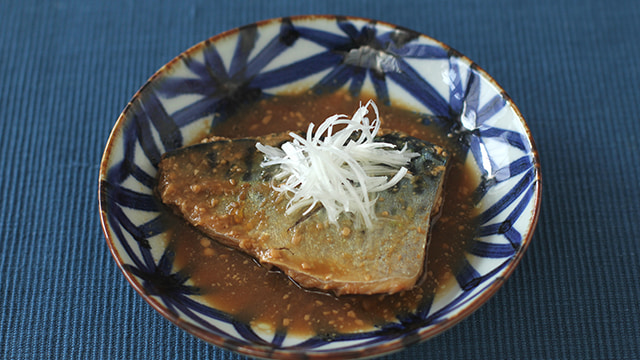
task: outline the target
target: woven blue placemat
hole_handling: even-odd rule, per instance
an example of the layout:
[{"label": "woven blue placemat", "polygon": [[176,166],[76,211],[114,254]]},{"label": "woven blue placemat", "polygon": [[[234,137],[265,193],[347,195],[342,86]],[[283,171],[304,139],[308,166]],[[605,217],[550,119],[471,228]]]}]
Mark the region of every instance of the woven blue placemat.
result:
[{"label": "woven blue placemat", "polygon": [[216,2],[208,1],[0,1],[0,257],[0,359],[236,359],[244,358],[203,342],[172,325],[151,308],[129,286],[111,258],[100,228],[97,200],[98,167],[106,140],[117,116],[136,90],[160,67],[188,47],[219,32],[262,19],[297,14],[337,14],[363,16],[393,23],[433,36],[470,57],[493,76],[512,97],[528,121],[541,154],[543,181],[542,211],[536,235],[520,266],[494,298],[463,322],[434,339],[387,357],[391,359],[582,358],[640,358],[640,247],[638,217],[640,210],[640,140],[640,70],[636,63],[640,55],[640,1],[538,1],[478,0],[340,1],[309,2],[284,0]]}]

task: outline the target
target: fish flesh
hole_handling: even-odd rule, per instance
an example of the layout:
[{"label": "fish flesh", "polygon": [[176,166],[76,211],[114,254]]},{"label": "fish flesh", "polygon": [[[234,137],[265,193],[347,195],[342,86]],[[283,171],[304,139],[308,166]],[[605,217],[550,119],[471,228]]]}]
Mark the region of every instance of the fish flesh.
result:
[{"label": "fish flesh", "polygon": [[200,231],[221,243],[247,253],[263,264],[277,267],[301,287],[331,291],[337,295],[395,293],[413,288],[419,280],[424,271],[430,224],[442,201],[441,194],[449,156],[440,146],[393,131],[377,137],[375,141],[383,141],[419,154],[406,166],[411,174],[392,187],[376,194],[378,198],[375,206],[376,220],[371,227],[361,227],[348,213],[340,215],[336,224],[329,221],[326,213],[321,206],[306,214],[286,215],[287,195],[273,190],[272,181],[277,170],[273,167],[260,167],[265,155],[256,150],[256,142],[277,147],[289,139],[286,134],[275,134],[254,138],[232,139],[219,139],[182,148],[164,154],[160,162],[156,191],[162,202]]}]

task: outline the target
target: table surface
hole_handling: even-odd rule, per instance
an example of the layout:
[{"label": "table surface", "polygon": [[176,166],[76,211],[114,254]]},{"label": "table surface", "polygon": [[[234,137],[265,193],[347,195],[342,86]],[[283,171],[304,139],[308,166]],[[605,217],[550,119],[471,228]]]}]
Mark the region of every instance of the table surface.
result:
[{"label": "table surface", "polygon": [[512,97],[528,121],[541,157],[543,184],[542,210],[534,238],[518,268],[496,295],[470,317],[438,337],[386,358],[390,359],[591,358],[640,358],[640,185],[639,154],[640,108],[640,1],[555,0],[413,0],[247,1],[161,0],[59,1],[0,0],[0,212],[0,359],[239,359],[244,358],[199,340],[177,328],[144,302],[127,283],[110,255],[100,227],[97,192],[99,164],[107,138],[118,115],[137,89],[161,66],[192,45],[222,31],[262,19],[298,14],[337,14],[362,16],[397,24],[434,37],[467,55],[493,76]]}]

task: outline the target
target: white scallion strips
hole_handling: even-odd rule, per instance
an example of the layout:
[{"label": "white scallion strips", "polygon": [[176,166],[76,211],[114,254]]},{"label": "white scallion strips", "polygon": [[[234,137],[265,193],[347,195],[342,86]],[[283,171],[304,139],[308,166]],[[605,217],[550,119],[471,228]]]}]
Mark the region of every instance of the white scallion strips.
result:
[{"label": "white scallion strips", "polygon": [[[289,215],[305,208],[303,215],[309,214],[319,203],[323,206],[330,221],[335,224],[342,212],[350,213],[356,216],[356,225],[362,220],[366,227],[370,227],[376,219],[374,208],[377,198],[376,193],[391,188],[406,176],[410,176],[406,167],[412,158],[420,154],[407,151],[406,145],[400,150],[393,144],[373,141],[380,128],[379,112],[376,105],[371,99],[364,106],[360,106],[351,119],[344,115],[335,115],[327,118],[314,133],[314,124],[310,123],[305,138],[293,133],[289,133],[293,140],[282,145],[280,149],[258,143],[255,147],[265,155],[262,167],[279,166],[279,170],[274,177],[272,185],[275,191],[286,193],[291,196],[286,213]],[[370,107],[376,116],[371,122],[368,117]]]}]

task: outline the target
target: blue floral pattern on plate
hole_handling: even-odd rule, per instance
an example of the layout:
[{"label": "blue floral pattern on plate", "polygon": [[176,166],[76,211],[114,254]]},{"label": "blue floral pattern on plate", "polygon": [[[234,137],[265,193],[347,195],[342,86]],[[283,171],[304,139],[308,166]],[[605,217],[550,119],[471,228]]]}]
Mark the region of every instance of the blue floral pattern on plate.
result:
[{"label": "blue floral pattern on plate", "polygon": [[[440,333],[471,313],[489,298],[513,270],[529,242],[537,220],[541,187],[538,155],[527,127],[518,110],[501,88],[471,61],[447,46],[421,34],[392,25],[364,19],[326,16],[302,16],[270,20],[229,31],[194,46],[158,71],[133,98],[118,120],[107,145],[100,171],[100,203],[103,226],[111,252],[130,283],[159,312],[182,328],[211,343],[252,356],[283,358],[312,357],[350,357],[379,355],[397,350]],[[305,89],[320,93],[347,90],[356,97],[365,91],[374,94],[377,102],[388,104],[403,103],[424,114],[424,123],[434,122],[458,138],[468,153],[468,159],[477,165],[481,180],[474,192],[475,201],[481,208],[480,229],[453,281],[422,305],[416,313],[399,318],[397,322],[367,332],[300,339],[283,333],[268,336],[199,300],[199,289],[189,283],[189,277],[173,266],[174,252],[161,240],[166,228],[165,214],[153,193],[157,165],[163,153],[190,143],[199,132],[225,120],[240,107],[289,89]]]}]

